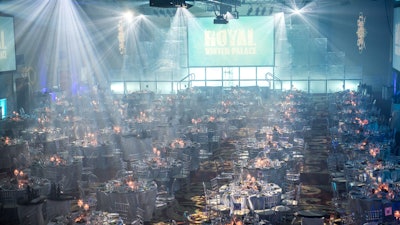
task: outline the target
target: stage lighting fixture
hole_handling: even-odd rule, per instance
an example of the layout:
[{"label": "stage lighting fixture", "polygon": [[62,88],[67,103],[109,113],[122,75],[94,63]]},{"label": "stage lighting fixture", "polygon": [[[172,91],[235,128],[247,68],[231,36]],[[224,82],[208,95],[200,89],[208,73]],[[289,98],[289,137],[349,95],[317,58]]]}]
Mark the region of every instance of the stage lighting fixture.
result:
[{"label": "stage lighting fixture", "polygon": [[214,24],[226,24],[228,23],[228,19],[227,21],[222,15],[217,16],[214,20]]},{"label": "stage lighting fixture", "polygon": [[150,7],[170,8],[181,8],[179,7],[185,8],[189,8],[193,5],[185,3],[185,0],[150,0],[149,3]]}]

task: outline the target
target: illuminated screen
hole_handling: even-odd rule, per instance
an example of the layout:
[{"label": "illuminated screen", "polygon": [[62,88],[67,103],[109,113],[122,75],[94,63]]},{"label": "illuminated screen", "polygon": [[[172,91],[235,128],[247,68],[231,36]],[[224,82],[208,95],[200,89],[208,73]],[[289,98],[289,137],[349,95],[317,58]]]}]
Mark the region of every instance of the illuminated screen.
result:
[{"label": "illuminated screen", "polygon": [[8,17],[0,16],[0,72],[16,70],[15,44],[14,35],[14,22],[13,17]]},{"label": "illuminated screen", "polygon": [[267,16],[265,17],[242,17],[230,20],[228,24],[213,24],[213,18],[191,18],[188,22],[188,38],[189,66],[193,67],[200,66],[274,66],[274,16]]},{"label": "illuminated screen", "polygon": [[7,99],[0,99],[0,119],[2,119],[6,118],[7,114]]},{"label": "illuminated screen", "polygon": [[400,71],[400,7],[396,8],[394,8],[394,21],[393,23],[394,27],[394,31],[393,36],[394,34],[393,41],[394,39],[393,44],[393,68],[394,68],[399,71]]}]

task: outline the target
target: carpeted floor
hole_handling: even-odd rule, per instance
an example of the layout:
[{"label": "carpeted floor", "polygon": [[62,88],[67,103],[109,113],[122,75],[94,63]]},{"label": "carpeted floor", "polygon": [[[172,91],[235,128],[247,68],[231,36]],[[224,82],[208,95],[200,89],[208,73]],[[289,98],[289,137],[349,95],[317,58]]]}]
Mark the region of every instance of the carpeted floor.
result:
[{"label": "carpeted floor", "polygon": [[300,176],[301,186],[301,193],[298,211],[311,211],[318,215],[322,215],[328,218],[330,215],[336,213],[331,203],[332,197],[332,192],[330,180],[330,176],[327,165],[327,159],[330,148],[330,139],[328,131],[328,122],[327,118],[328,112],[328,108],[327,100],[325,95],[313,95],[312,98],[314,106],[311,117],[312,118],[310,133],[305,141],[307,145],[304,151],[304,166]]}]

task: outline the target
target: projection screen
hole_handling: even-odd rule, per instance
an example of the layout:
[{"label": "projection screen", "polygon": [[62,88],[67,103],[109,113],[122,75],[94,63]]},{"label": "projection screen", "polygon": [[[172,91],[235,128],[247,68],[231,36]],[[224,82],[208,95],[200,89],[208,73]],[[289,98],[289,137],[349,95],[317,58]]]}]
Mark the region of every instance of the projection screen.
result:
[{"label": "projection screen", "polygon": [[264,17],[242,17],[230,20],[228,24],[214,24],[213,19],[209,17],[195,18],[188,19],[188,61],[190,67],[225,66],[274,66],[274,16],[266,16]]},{"label": "projection screen", "polygon": [[0,72],[17,70],[16,69],[15,44],[14,35],[14,21],[13,17],[0,16]]}]

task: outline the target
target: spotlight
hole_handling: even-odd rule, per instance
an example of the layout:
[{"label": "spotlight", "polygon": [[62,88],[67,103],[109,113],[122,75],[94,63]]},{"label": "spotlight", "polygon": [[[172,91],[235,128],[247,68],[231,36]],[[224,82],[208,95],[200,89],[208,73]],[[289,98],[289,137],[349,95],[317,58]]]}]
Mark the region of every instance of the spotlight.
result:
[{"label": "spotlight", "polygon": [[193,5],[185,3],[185,0],[149,0],[149,3],[150,7],[154,7],[169,8],[189,8]]},{"label": "spotlight", "polygon": [[123,16],[127,22],[132,22],[133,18],[133,13],[130,11],[128,11],[124,13]]},{"label": "spotlight", "polygon": [[227,12],[225,15],[225,19],[229,21],[231,19],[239,19],[239,12],[237,11],[233,11],[235,12],[230,13],[232,12]]},{"label": "spotlight", "polygon": [[302,10],[297,8],[295,8],[294,10],[293,8],[293,13],[298,15],[301,14]]},{"label": "spotlight", "polygon": [[214,24],[226,24],[228,23],[228,19],[227,21],[222,15],[217,16],[214,20]]}]

